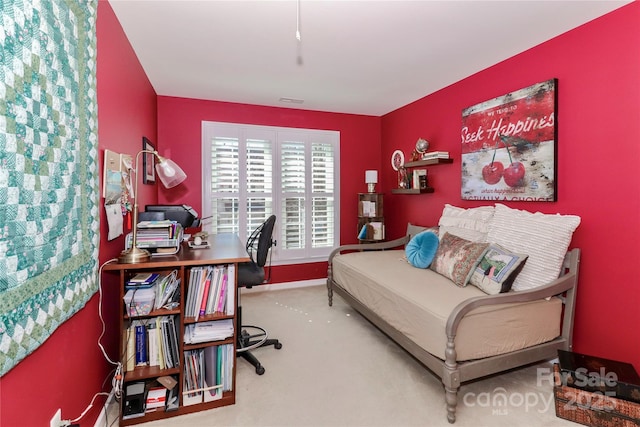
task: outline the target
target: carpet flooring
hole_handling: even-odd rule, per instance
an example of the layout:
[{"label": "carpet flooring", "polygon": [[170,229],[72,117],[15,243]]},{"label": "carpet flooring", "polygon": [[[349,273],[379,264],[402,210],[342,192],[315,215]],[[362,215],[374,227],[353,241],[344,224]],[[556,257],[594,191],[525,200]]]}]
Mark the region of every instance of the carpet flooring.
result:
[{"label": "carpet flooring", "polygon": [[[244,323],[264,326],[271,336],[282,341],[283,349],[261,348],[253,351],[267,370],[261,377],[244,359],[237,359],[236,404],[212,410],[141,424],[146,427],[253,426],[448,426],[443,387],[440,381],[418,362],[335,295],[333,308],[327,305],[326,286],[313,286],[278,290],[277,284],[242,294]],[[579,425],[556,417],[551,379],[551,361],[538,364],[464,384],[460,389],[456,423],[457,427],[500,426],[575,426]]]}]

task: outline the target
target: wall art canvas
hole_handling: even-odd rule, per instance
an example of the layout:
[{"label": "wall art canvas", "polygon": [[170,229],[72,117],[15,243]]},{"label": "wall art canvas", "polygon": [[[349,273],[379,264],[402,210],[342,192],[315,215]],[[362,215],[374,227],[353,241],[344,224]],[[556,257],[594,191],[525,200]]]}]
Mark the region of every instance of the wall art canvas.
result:
[{"label": "wall art canvas", "polygon": [[461,140],[462,144],[462,176],[461,197],[465,200],[519,201],[555,201],[557,197],[556,172],[557,132],[556,124],[557,80],[551,79],[466,108],[462,112]]}]

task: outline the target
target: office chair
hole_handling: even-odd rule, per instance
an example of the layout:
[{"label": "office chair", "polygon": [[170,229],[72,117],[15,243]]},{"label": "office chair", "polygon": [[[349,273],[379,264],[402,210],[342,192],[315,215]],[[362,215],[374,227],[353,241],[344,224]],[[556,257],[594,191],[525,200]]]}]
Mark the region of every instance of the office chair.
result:
[{"label": "office chair", "polygon": [[[252,325],[242,325],[242,309],[240,301],[240,288],[244,287],[249,288],[266,283],[270,280],[271,268],[269,268],[269,277],[265,278],[265,266],[269,249],[277,243],[272,240],[272,233],[276,219],[275,215],[271,215],[267,220],[254,230],[247,241],[246,249],[252,261],[238,264],[237,281],[238,285],[237,342],[237,356],[242,357],[254,366],[258,375],[264,374],[265,370],[261,363],[250,351],[256,348],[273,345],[277,349],[281,349],[282,345],[278,339],[269,339],[266,330],[260,327]],[[257,238],[257,250],[253,247]],[[254,334],[249,333],[246,329],[251,330]]]}]

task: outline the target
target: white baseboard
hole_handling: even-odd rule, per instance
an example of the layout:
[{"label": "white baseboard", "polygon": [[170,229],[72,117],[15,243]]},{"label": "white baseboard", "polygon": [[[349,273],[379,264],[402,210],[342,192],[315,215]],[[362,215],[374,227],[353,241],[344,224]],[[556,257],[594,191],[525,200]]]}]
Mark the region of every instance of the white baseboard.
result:
[{"label": "white baseboard", "polygon": [[322,285],[326,285],[326,277],[321,279],[314,279],[302,281],[269,284],[254,286],[250,289],[245,288],[241,288],[240,293],[249,293],[271,291],[299,288]]},{"label": "white baseboard", "polygon": [[93,427],[110,427],[114,425],[113,420],[110,421],[111,426],[106,425],[108,421],[107,414],[109,409],[112,404],[118,404],[115,401],[115,395],[113,389],[109,395]]}]

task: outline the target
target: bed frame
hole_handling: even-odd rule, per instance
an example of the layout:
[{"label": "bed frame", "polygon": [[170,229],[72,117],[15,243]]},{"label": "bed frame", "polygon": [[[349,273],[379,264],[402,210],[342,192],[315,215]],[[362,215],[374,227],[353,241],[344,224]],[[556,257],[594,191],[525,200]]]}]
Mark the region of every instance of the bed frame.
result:
[{"label": "bed frame", "polygon": [[[560,277],[547,285],[530,290],[483,296],[471,298],[459,304],[450,315],[446,325],[447,343],[445,351],[445,360],[436,357],[423,349],[385,321],[369,308],[363,304],[333,280],[332,263],[334,257],[341,253],[364,250],[362,244],[340,246],[329,255],[327,285],[329,306],[332,306],[334,291],[355,309],[441,379],[444,385],[448,422],[454,424],[458,399],[457,394],[461,383],[544,360],[556,358],[558,349],[572,351],[572,336],[580,252],[578,248],[567,251]],[[561,335],[550,341],[508,353],[469,361],[456,362],[455,339],[459,323],[467,313],[481,306],[532,301],[553,296],[559,297],[564,304]],[[366,245],[366,250],[398,249],[409,241],[410,235],[396,240]]]}]

